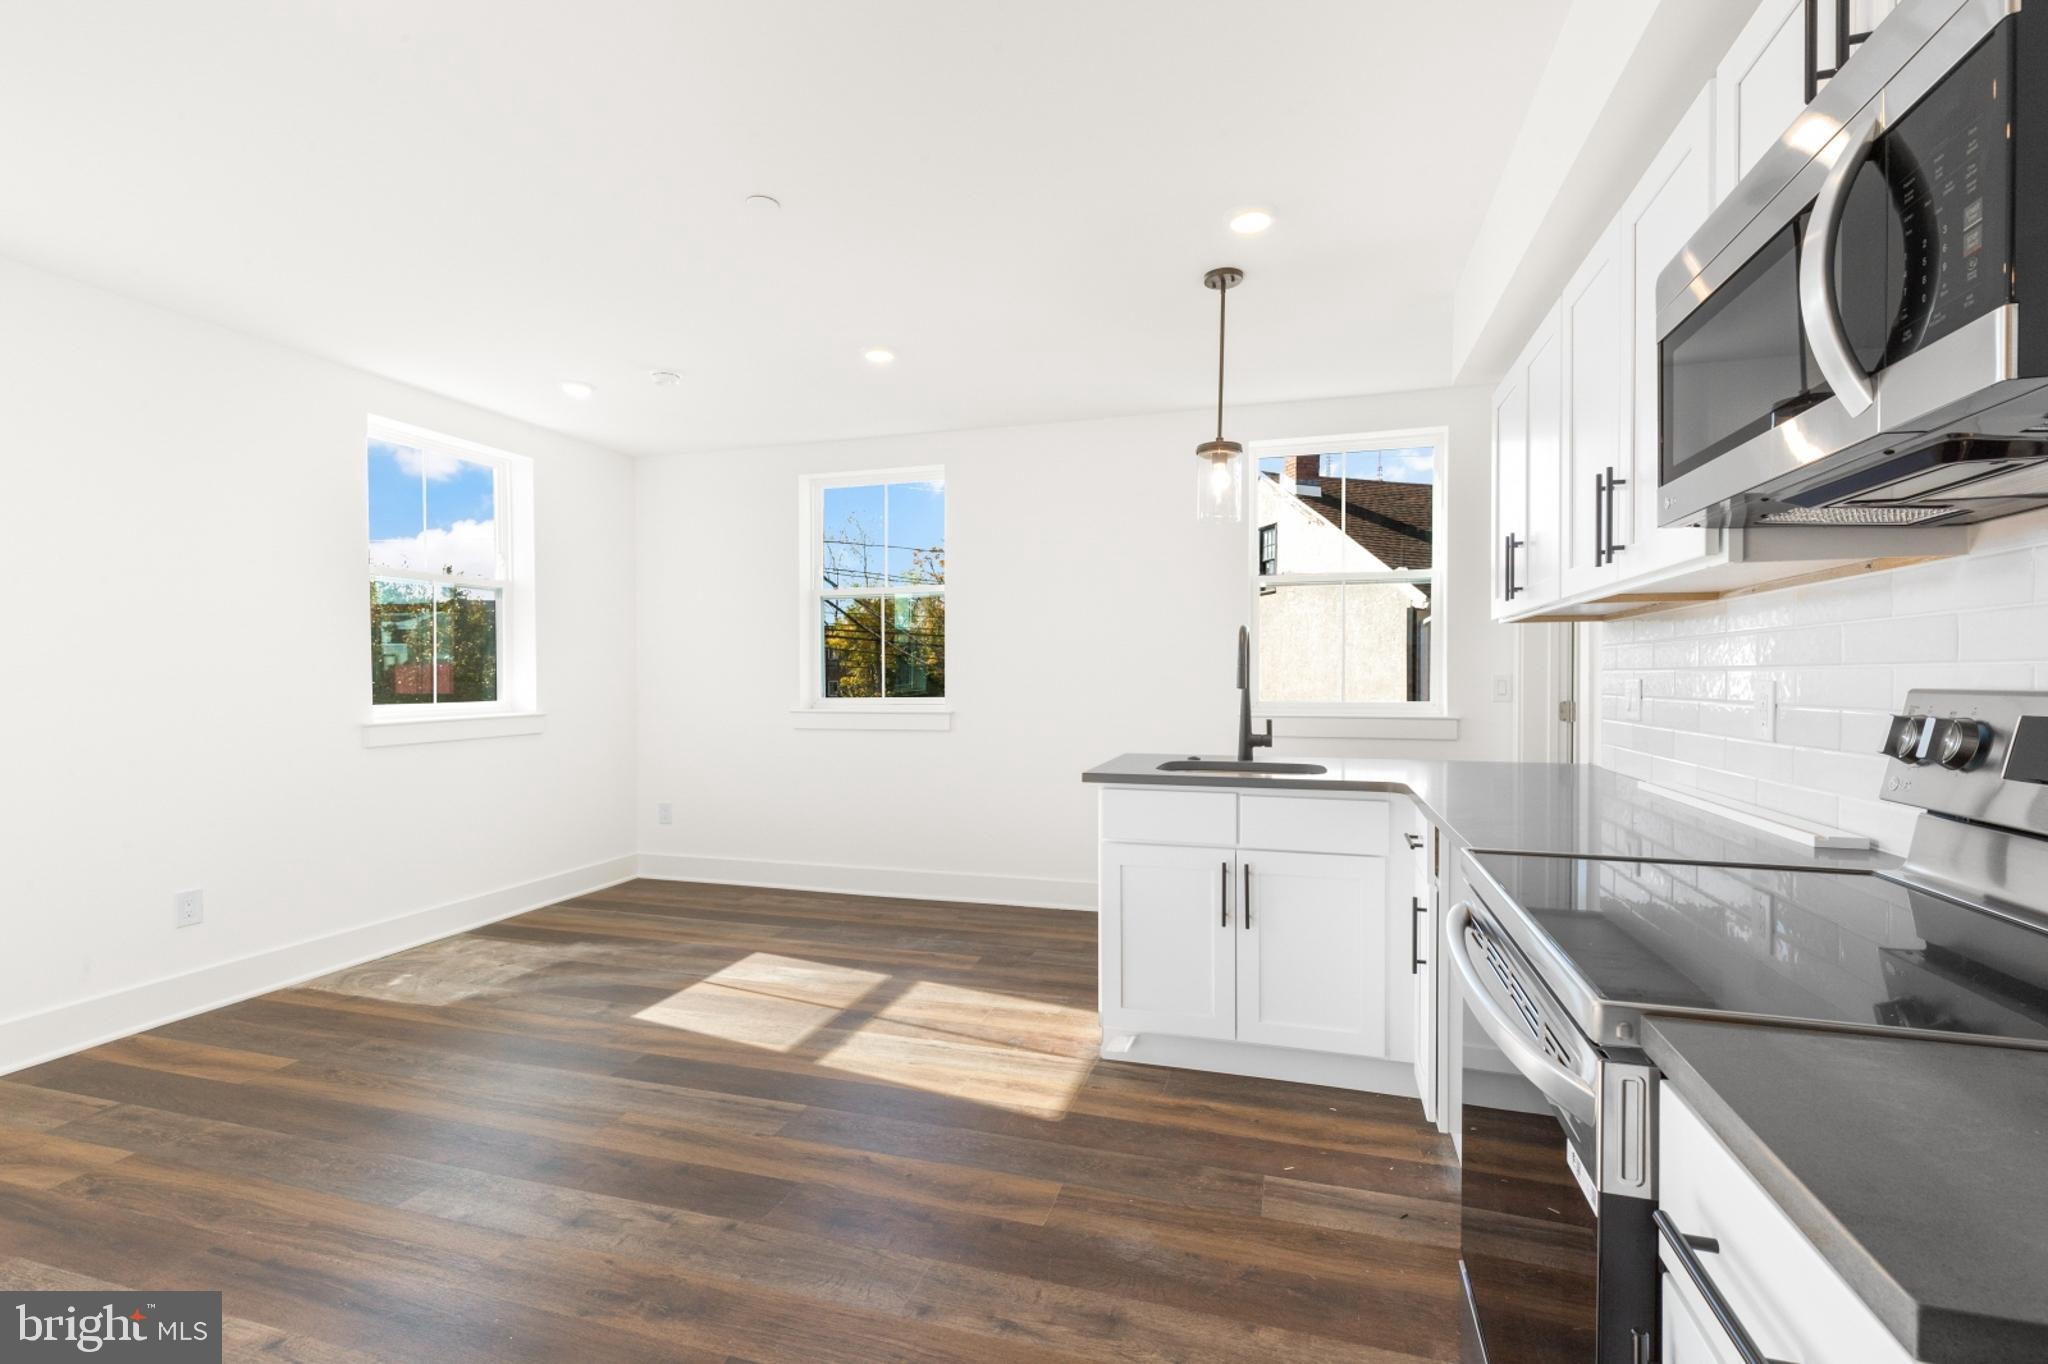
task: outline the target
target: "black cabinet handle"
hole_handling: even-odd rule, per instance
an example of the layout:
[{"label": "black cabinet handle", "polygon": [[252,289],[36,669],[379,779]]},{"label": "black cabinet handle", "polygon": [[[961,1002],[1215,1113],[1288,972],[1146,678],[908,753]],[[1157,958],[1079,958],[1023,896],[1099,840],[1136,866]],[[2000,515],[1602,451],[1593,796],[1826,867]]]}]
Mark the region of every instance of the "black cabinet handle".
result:
[{"label": "black cabinet handle", "polygon": [[1688,1236],[1681,1232],[1668,1213],[1660,1208],[1653,1211],[1653,1220],[1666,1243],[1707,1306],[1716,1323],[1730,1342],[1742,1364],[1786,1364],[1766,1357],[1759,1349],[1698,1257],[1700,1253],[1719,1253],[1719,1243],[1711,1238]]},{"label": "black cabinet handle", "polygon": [[1411,850],[1420,850],[1425,844],[1424,838],[1414,833],[1404,831],[1403,838]]},{"label": "black cabinet handle", "polygon": [[1615,540],[1616,517],[1615,512],[1615,489],[1628,485],[1628,480],[1616,477],[1614,468],[1610,465],[1606,472],[1605,489],[1606,561],[1611,563],[1618,552],[1628,548]]},{"label": "black cabinet handle", "polygon": [[1803,0],[1805,88],[1805,101],[1810,104],[1818,94],[1819,82],[1833,78],[1845,66],[1854,47],[1871,37],[1871,31],[1851,32],[1851,0],[1836,0],[1835,11],[1834,54],[1835,64],[1832,68],[1820,69],[1818,47],[1818,22],[1819,0]]},{"label": "black cabinet handle", "polygon": [[1411,897],[1413,912],[1411,919],[1411,975],[1418,974],[1421,967],[1428,963],[1419,954],[1419,927],[1427,908],[1418,897]]},{"label": "black cabinet handle", "polygon": [[1229,864],[1226,859],[1219,864],[1220,878],[1220,926],[1228,928],[1229,924],[1229,895],[1230,891]]},{"label": "black cabinet handle", "polygon": [[1594,483],[1594,512],[1593,525],[1595,541],[1594,565],[1598,567],[1606,563],[1605,542],[1605,530],[1603,520],[1605,500],[1604,474],[1596,473]]},{"label": "black cabinet handle", "polygon": [[1251,886],[1252,865],[1248,862],[1243,865],[1243,885],[1241,901],[1242,909],[1242,924],[1245,929],[1249,929],[1253,926]]},{"label": "black cabinet handle", "polygon": [[1514,553],[1526,543],[1510,533],[1505,537],[1504,550],[1504,600],[1511,601],[1523,588],[1515,582]]}]

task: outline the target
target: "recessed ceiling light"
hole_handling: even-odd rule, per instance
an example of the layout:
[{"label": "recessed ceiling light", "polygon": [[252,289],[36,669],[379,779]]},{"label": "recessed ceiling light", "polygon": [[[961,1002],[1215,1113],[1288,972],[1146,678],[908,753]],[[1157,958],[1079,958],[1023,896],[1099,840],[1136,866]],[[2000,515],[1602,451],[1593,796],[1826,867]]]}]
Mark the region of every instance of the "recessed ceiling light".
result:
[{"label": "recessed ceiling light", "polygon": [[863,352],[865,359],[871,364],[879,366],[887,365],[893,362],[896,357],[892,351],[882,348],[871,348]]},{"label": "recessed ceiling light", "polygon": [[749,194],[743,202],[748,209],[766,212],[773,212],[779,210],[781,206],[780,200],[768,194]]},{"label": "recessed ceiling light", "polygon": [[586,400],[594,394],[595,390],[593,385],[583,381],[566,379],[559,382],[559,387],[563,394],[573,399],[579,400]]},{"label": "recessed ceiling light", "polygon": [[1265,209],[1250,209],[1239,213],[1230,219],[1229,226],[1232,231],[1241,235],[1256,235],[1268,229],[1274,223],[1274,215]]},{"label": "recessed ceiling light", "polygon": [[665,389],[677,387],[681,382],[681,375],[675,371],[667,370],[657,370],[651,372],[649,377],[654,386]]}]

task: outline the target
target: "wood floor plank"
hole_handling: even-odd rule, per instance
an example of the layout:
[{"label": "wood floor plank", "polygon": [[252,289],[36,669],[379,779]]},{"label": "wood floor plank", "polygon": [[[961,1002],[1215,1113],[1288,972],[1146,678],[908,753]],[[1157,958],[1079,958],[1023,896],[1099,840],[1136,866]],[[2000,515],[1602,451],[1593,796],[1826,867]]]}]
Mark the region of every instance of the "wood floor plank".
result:
[{"label": "wood floor plank", "polygon": [[[0,1287],[112,1285],[222,1290],[230,1357],[363,1364],[402,1360],[777,1361],[1277,1360],[1448,1361],[1457,1354],[1455,1162],[1411,1100],[1099,1060],[1093,917],[1065,912],[637,880],[178,1022],[0,1079]],[[1538,1270],[1554,1249],[1507,1217],[1485,1233]]]}]

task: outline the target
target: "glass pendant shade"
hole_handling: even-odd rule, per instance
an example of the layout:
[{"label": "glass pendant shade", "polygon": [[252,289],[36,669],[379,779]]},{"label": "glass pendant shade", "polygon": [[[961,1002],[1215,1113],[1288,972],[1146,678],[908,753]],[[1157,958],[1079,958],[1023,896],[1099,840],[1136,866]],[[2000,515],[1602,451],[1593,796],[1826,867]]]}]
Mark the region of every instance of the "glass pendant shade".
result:
[{"label": "glass pendant shade", "polygon": [[1197,449],[1196,490],[1196,515],[1198,520],[1235,522],[1243,518],[1243,447],[1235,441],[1213,440],[1202,443]]}]

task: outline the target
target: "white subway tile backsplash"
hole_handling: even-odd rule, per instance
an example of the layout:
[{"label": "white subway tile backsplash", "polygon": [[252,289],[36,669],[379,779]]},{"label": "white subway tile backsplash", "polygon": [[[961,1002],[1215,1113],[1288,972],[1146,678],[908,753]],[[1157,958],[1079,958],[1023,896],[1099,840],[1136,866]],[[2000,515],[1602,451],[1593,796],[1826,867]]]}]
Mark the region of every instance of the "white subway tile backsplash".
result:
[{"label": "white subway tile backsplash", "polygon": [[1736,774],[1784,782],[1793,780],[1795,750],[1780,744],[1760,741],[1730,740],[1725,746],[1723,768]]},{"label": "white subway tile backsplash", "polygon": [[[2048,513],[1979,528],[1983,552],[1964,557],[1743,596],[1595,627],[1601,720],[1601,761],[1631,775],[1870,835],[1888,850],[1904,852],[1917,812],[1878,799],[1888,719],[1912,688],[2048,689]],[[1622,724],[1609,704],[1630,680],[1640,682],[1645,697],[1640,716]],[[1757,739],[1758,701],[1769,696],[1778,704],[1773,740]]]},{"label": "white subway tile backsplash", "polygon": [[1887,759],[1877,754],[1856,754],[1804,748],[1789,750],[1793,756],[1792,779],[1797,785],[1812,790],[1829,792],[1839,797],[1862,798],[1879,791]]},{"label": "white subway tile backsplash", "polygon": [[1950,660],[1957,657],[1958,631],[1956,615],[1950,614],[1851,623],[1842,627],[1842,661],[1853,663],[1874,662],[1909,662]]},{"label": "white subway tile backsplash", "polygon": [[1891,575],[1894,606],[1898,615],[1953,612],[1959,603],[1969,603],[1973,608],[2000,606],[2028,602],[2035,596],[2035,554],[2029,550],[1976,557],[1968,556],[1900,569]]},{"label": "white subway tile backsplash", "polygon": [[1970,612],[1961,618],[1960,658],[1970,660],[2037,660],[2048,651],[2048,604],[2028,607]]},{"label": "white subway tile backsplash", "polygon": [[1777,714],[1776,741],[1791,746],[1836,749],[1841,748],[1842,713],[1838,711],[1781,706]]}]

